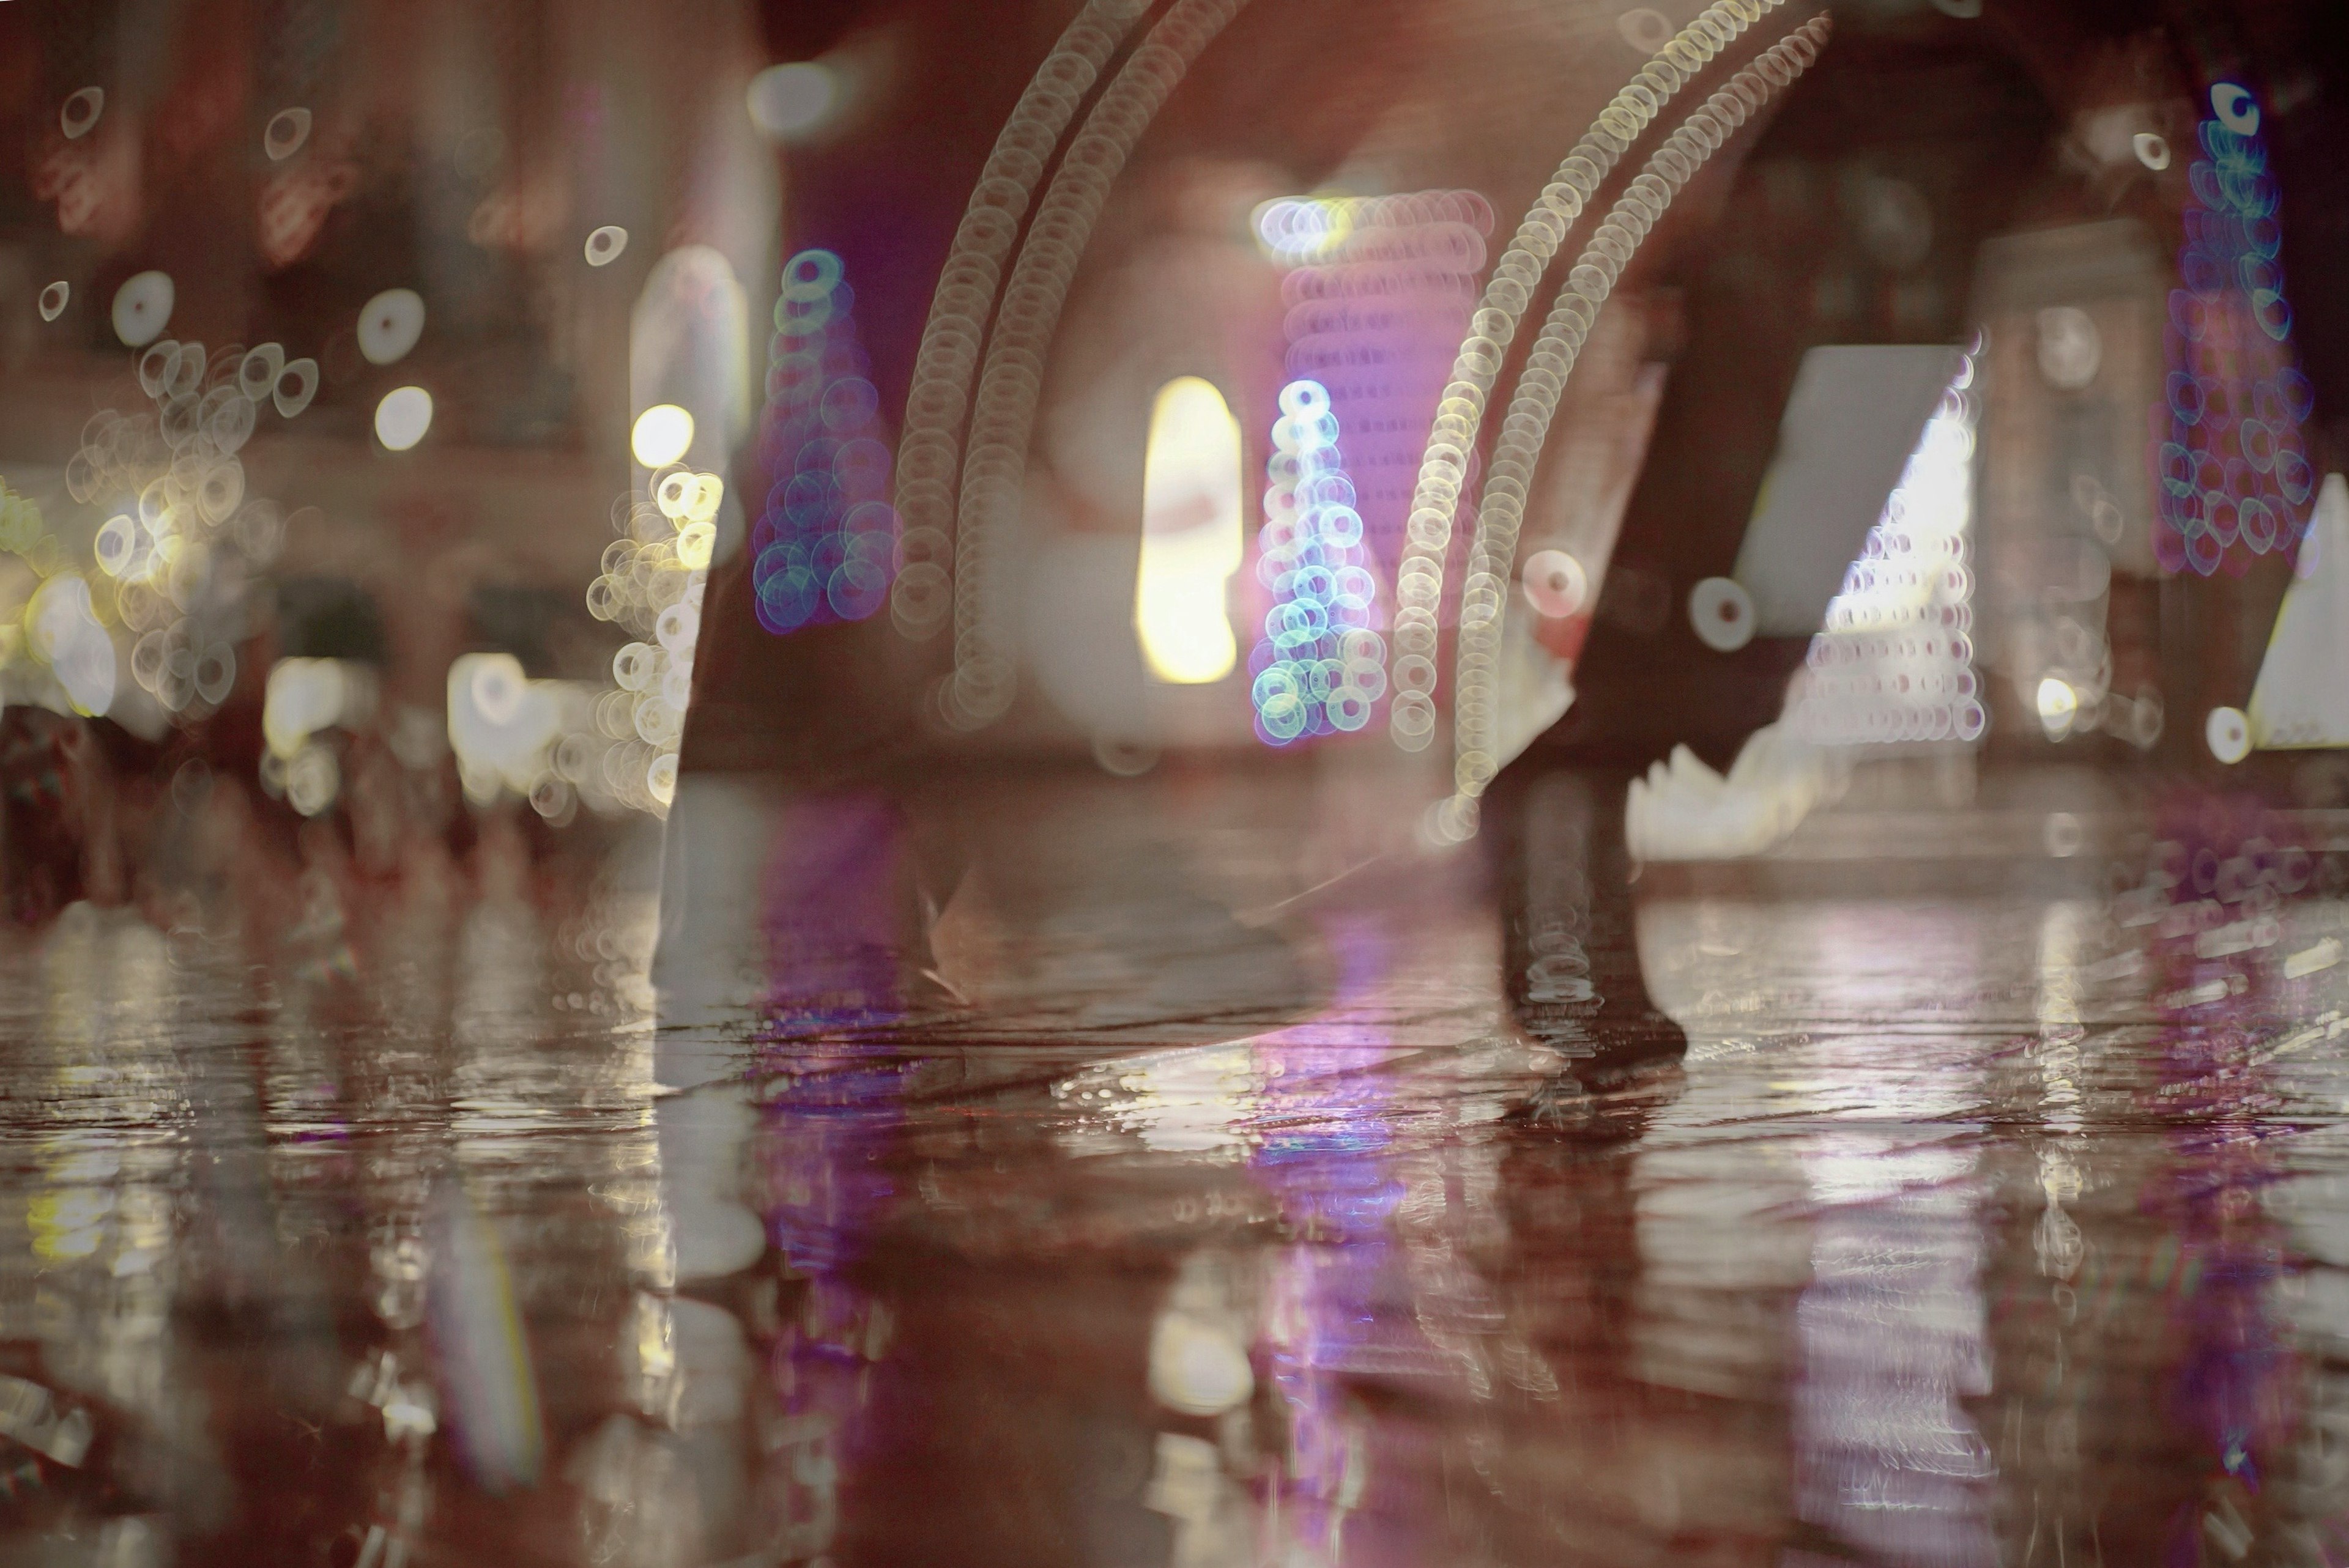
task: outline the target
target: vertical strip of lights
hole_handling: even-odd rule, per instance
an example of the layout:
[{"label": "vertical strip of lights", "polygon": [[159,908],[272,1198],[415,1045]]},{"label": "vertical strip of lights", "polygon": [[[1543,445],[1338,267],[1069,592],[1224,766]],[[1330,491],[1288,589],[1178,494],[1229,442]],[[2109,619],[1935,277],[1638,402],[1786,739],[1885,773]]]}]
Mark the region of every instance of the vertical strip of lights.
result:
[{"label": "vertical strip of lights", "polygon": [[2168,295],[2165,405],[2153,410],[2158,517],[2152,534],[2157,558],[2168,573],[2240,574],[2255,556],[2294,546],[2308,526],[2316,478],[2301,430],[2313,411],[2313,388],[2292,360],[2292,319],[2280,263],[2279,193],[2260,131],[2262,112],[2247,89],[2223,81],[2209,90],[2213,116],[2199,125],[2199,156],[2189,165],[2180,287]]},{"label": "vertical strip of lights", "polygon": [[771,351],[760,454],[771,485],[751,536],[754,603],[759,623],[778,636],[811,624],[866,619],[887,603],[898,532],[898,517],[888,502],[892,455],[875,434],[878,400],[851,315],[854,297],[837,254],[809,249],[793,256],[784,268]]},{"label": "vertical strip of lights", "polygon": [[1249,662],[1257,737],[1270,746],[1283,746],[1306,736],[1358,731],[1366,726],[1385,689],[1384,643],[1372,627],[1377,579],[1367,567],[1362,521],[1338,445],[1340,428],[1324,386],[1301,378],[1286,386],[1278,397],[1284,415],[1274,424],[1257,574],[1275,599]]},{"label": "vertical strip of lights", "polygon": [[1977,740],[1987,724],[1971,664],[1971,573],[1967,562],[1973,511],[1973,459],[1977,404],[1971,393],[1976,365],[1969,355],[1938,406],[1837,595],[1832,600],[1788,705],[1788,724],[1797,738],[1820,746]]},{"label": "vertical strip of lights", "polygon": [[1349,439],[1347,454],[1373,565],[1386,583],[1401,561],[1423,434],[1444,393],[1454,350],[1477,300],[1494,216],[1489,203],[1475,191],[1438,190],[1380,197],[1296,197],[1268,201],[1255,214],[1256,235],[1268,258],[1288,268],[1282,283],[1287,376],[1322,382]]}]

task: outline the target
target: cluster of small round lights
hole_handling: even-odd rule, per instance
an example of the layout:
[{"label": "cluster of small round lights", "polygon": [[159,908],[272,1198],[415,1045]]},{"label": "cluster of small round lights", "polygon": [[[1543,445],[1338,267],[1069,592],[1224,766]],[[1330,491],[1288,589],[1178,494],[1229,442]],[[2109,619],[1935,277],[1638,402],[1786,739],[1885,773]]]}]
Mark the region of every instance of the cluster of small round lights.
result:
[{"label": "cluster of small round lights", "polygon": [[1533,294],[1575,220],[1615,165],[1670,99],[1716,55],[1783,0],[1717,0],[1678,34],[1619,92],[1557,167],[1551,181],[1514,234],[1488,281],[1454,366],[1426,443],[1406,526],[1406,550],[1395,581],[1393,697],[1388,720],[1392,738],[1402,749],[1422,750],[1431,743],[1435,727],[1436,653],[1444,567],[1491,392]]},{"label": "cluster of small round lights", "polygon": [[2189,167],[2189,201],[2180,265],[2182,288],[2171,292],[2166,336],[2165,406],[2155,417],[2168,435],[2155,446],[2158,518],[2152,531],[2156,553],[2165,570],[2209,576],[2223,567],[2240,573],[2255,556],[2294,546],[2306,530],[2317,482],[2302,432],[2314,404],[2311,383],[2292,361],[2292,311],[2283,293],[2278,188],[2268,167],[2259,107],[2242,87],[2222,82],[2210,90],[2213,117],[2199,126],[2199,156]]},{"label": "cluster of small round lights", "polygon": [[[614,511],[622,536],[605,548],[601,572],[587,591],[586,603],[591,614],[643,636],[653,636],[666,615],[672,628],[688,623],[697,627],[715,542],[715,520],[726,492],[720,476],[676,468],[657,477],[649,498],[628,497]],[[688,657],[692,637],[680,639]]]},{"label": "cluster of small round lights", "polygon": [[263,725],[265,750],[260,764],[261,782],[272,794],[281,794],[304,817],[316,817],[332,807],[340,791],[341,777],[337,753],[324,733],[332,729],[356,730],[373,719],[378,690],[375,671],[365,664],[326,658],[283,658],[272,666],[265,687]]},{"label": "cluster of small round lights", "polygon": [[1317,259],[1341,245],[1353,228],[1354,202],[1342,197],[1306,197],[1273,200],[1259,205],[1253,216],[1253,227],[1260,245],[1270,258],[1290,264]]},{"label": "cluster of small round lights", "polygon": [[119,654],[102,616],[107,606],[82,573],[66,565],[62,549],[37,504],[0,481],[0,550],[14,561],[0,562],[0,670],[29,665],[45,704],[88,715],[103,715],[111,708],[117,688]]},{"label": "cluster of small round lights", "polygon": [[[286,364],[281,346],[208,348],[148,334],[132,362],[138,386],[152,407],[133,417],[105,409],[88,419],[64,476],[69,496],[101,517],[89,540],[94,612],[123,645],[121,661],[135,683],[178,723],[199,721],[223,702],[236,681],[235,643],[247,618],[247,593],[281,546],[289,521],[273,502],[249,495],[240,452],[254,431],[262,399],[297,414],[316,390],[316,366],[304,359]],[[150,294],[145,301],[159,319],[169,316],[169,298]]]},{"label": "cluster of small round lights", "polygon": [[1386,688],[1383,641],[1374,629],[1377,593],[1352,487],[1340,454],[1339,424],[1320,383],[1299,379],[1280,393],[1281,418],[1273,428],[1257,572],[1274,600],[1249,662],[1257,733],[1268,745],[1281,746],[1310,735],[1359,731],[1367,725]]},{"label": "cluster of small round lights", "polygon": [[502,652],[461,655],[449,668],[446,692],[448,737],[468,799],[486,806],[506,791],[530,798],[550,776],[558,776],[556,752],[566,735],[588,728],[585,689],[576,683],[529,679],[517,657]]},{"label": "cluster of small round lights", "polygon": [[600,573],[586,594],[589,613],[634,634],[614,655],[609,686],[584,688],[548,754],[551,770],[526,791],[541,813],[561,820],[577,799],[596,810],[625,808],[664,814],[672,799],[708,577],[725,489],[720,476],[674,467],[657,475],[648,495],[626,497],[614,513],[622,536],[606,547]]},{"label": "cluster of small round lights", "polygon": [[[1384,229],[1404,233],[1432,225],[1467,223],[1480,233],[1489,232],[1492,216],[1489,204],[1476,192],[1465,191],[1434,191],[1374,197],[1314,196],[1278,198],[1258,204],[1250,222],[1263,253],[1270,259],[1293,266],[1331,259],[1361,242],[1363,231]],[[1423,250],[1407,244],[1398,247],[1399,259],[1417,259]],[[1372,253],[1368,260],[1388,259]]]},{"label": "cluster of small round lights", "polygon": [[[1924,432],[1812,643],[1788,706],[1788,727],[1797,737],[1820,746],[1978,739],[1987,722],[1971,662],[1971,574],[1967,562],[1973,509],[1974,360],[1966,356]],[[2063,680],[2043,681],[2037,705],[2051,735],[2068,734],[2079,709],[2078,695]]]},{"label": "cluster of small round lights", "polygon": [[905,519],[891,607],[895,624],[907,637],[928,637],[945,624],[953,601],[951,527],[959,463],[957,431],[968,406],[986,324],[992,317],[1004,268],[1036,183],[1102,67],[1148,7],[1138,0],[1087,0],[1031,78],[999,133],[978,180],[944,263],[916,361],[902,428],[898,506]]},{"label": "cluster of small round lights", "polygon": [[853,296],[838,257],[826,250],[801,252],[785,265],[771,347],[767,410],[761,430],[761,451],[771,488],[751,535],[754,605],[761,627],[779,636],[812,624],[867,619],[887,603],[898,544],[898,518],[889,500],[893,459],[879,437],[878,399],[854,328]]},{"label": "cluster of small round lights", "polygon": [[[1391,572],[1402,555],[1424,430],[1449,376],[1453,355],[1477,296],[1494,215],[1488,202],[1475,191],[1438,190],[1371,198],[1288,199],[1290,207],[1327,206],[1342,213],[1331,240],[1309,252],[1300,247],[1282,283],[1287,376],[1321,382],[1349,435],[1347,457],[1368,546],[1381,572]],[[1275,201],[1259,213],[1260,232],[1266,217],[1280,218],[1284,203]]]},{"label": "cluster of small round lights", "polygon": [[629,644],[615,659],[628,679],[651,678],[647,689],[575,681],[528,679],[510,655],[471,655],[450,667],[450,736],[468,798],[485,805],[509,792],[525,798],[535,811],[558,826],[572,820],[581,805],[600,815],[629,810],[665,815],[674,794],[688,664],[667,663],[639,644]]},{"label": "cluster of small round lights", "polygon": [[[1140,138],[1201,50],[1219,34],[1247,0],[1174,0],[1100,96],[1053,173],[1022,246],[985,353],[962,469],[954,544],[954,675],[938,694],[939,715],[956,729],[976,730],[1008,712],[1015,693],[1017,665],[993,606],[1010,589],[1007,543],[1020,503],[1041,378],[1071,284],[1116,177]],[[898,619],[911,629],[916,614],[937,612],[917,593],[898,596]],[[934,478],[926,466],[910,477]]]},{"label": "cluster of small round lights", "polygon": [[[1454,779],[1457,792],[1480,793],[1499,769],[1498,661],[1512,570],[1525,505],[1552,421],[1584,342],[1621,274],[1686,183],[1754,115],[1814,63],[1831,33],[1831,17],[1824,11],[1783,37],[1741,69],[1674,129],[1615,202],[1573,265],[1520,374],[1485,484],[1460,601],[1456,668]],[[1395,739],[1411,749],[1425,742],[1420,727],[1433,725],[1432,676],[1407,679],[1404,661],[1433,646],[1441,566],[1432,546],[1448,537],[1487,387],[1516,323],[1489,309],[1474,319],[1485,329],[1469,340],[1454,370],[1473,370],[1476,378],[1456,380],[1439,414],[1423,469],[1410,544],[1429,553],[1407,562],[1398,578],[1395,635],[1405,657],[1396,662]],[[1631,84],[1644,96],[1641,110],[1610,125],[1605,113],[1594,136],[1626,147],[1653,116],[1656,92],[1647,80],[1678,82],[1677,40]],[[1569,157],[1570,173],[1551,189],[1578,211],[1594,166]],[[1750,22],[1763,11],[1761,0],[1729,0],[1730,13]],[[1562,238],[1566,210],[1539,207],[1528,224],[1544,216]]]}]

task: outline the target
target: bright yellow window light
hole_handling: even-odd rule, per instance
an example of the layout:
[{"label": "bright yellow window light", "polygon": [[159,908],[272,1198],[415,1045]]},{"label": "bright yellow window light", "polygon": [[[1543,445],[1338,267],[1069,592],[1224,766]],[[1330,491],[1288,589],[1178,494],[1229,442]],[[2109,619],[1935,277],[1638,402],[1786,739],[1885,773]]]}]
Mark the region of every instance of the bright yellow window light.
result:
[{"label": "bright yellow window light", "polygon": [[1186,376],[1165,384],[1154,401],[1145,459],[1143,537],[1136,593],[1135,625],[1146,663],[1156,678],[1172,684],[1206,684],[1222,679],[1233,670],[1238,655],[1226,604],[1227,581],[1240,567],[1243,552],[1241,431],[1220,392],[1205,379]]}]

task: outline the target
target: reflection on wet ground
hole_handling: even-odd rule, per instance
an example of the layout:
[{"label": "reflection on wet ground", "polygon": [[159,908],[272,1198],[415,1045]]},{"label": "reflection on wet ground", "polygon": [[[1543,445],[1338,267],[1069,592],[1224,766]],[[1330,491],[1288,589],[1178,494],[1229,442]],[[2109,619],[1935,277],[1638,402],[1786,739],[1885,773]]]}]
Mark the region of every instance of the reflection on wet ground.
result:
[{"label": "reflection on wet ground", "polygon": [[2209,806],[2072,820],[2020,894],[1938,873],[1995,838],[1990,812],[1945,810],[1909,838],[1909,872],[1855,886],[1830,851],[1886,829],[1847,810],[1765,867],[1643,878],[1637,935],[1651,993],[1690,1035],[1687,1058],[1597,1093],[1575,1089],[1498,1005],[1499,923],[1474,851],[1427,859],[1387,830],[1413,814],[1372,786],[1170,772],[1140,782],[1044,776],[811,800],[740,780],[689,779],[670,830],[549,866],[493,830],[465,861],[420,861],[387,883],[317,857],[286,886],[279,941],[226,884],[146,916],[80,907],[0,956],[9,1049],[0,1084],[0,1558],[11,1563],[1361,1564],[2331,1563],[2349,1543],[2349,1103],[2343,876],[2320,829]]}]

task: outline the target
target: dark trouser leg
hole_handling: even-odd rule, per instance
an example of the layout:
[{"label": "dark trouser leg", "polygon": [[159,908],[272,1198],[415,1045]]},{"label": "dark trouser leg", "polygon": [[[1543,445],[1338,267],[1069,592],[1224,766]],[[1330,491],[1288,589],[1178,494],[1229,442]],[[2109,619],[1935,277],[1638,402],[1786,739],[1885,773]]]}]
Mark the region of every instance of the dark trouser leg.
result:
[{"label": "dark trouser leg", "polygon": [[1515,1019],[1532,1038],[1565,1057],[1564,1074],[1583,1087],[1600,1088],[1642,1069],[1677,1059],[1686,1049],[1685,1035],[1652,1002],[1643,983],[1638,955],[1622,815],[1629,775],[1559,766],[1528,755],[1502,771],[1484,798],[1480,834],[1494,860],[1495,884],[1503,920],[1505,995]]}]

